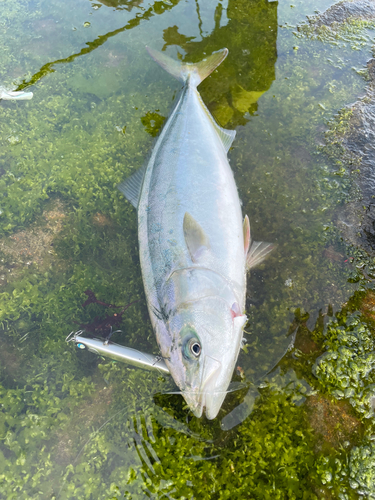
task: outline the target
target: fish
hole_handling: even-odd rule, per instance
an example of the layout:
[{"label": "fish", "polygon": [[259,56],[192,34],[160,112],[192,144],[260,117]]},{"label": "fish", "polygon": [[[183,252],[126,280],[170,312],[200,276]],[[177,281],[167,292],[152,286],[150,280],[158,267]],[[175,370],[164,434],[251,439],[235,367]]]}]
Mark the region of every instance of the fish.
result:
[{"label": "fish", "polygon": [[8,90],[1,86],[0,87],[0,100],[28,100],[32,99],[34,93],[30,92],[18,91],[14,91]]},{"label": "fish", "polygon": [[148,162],[118,186],[120,190],[138,211],[138,235],[141,269],[149,314],[161,355],[189,408],[197,418],[204,414],[209,420],[216,417],[226,396],[241,346],[247,317],[245,313],[246,275],[248,270],[261,262],[273,248],[273,244],[251,241],[249,216],[242,217],[239,195],[227,155],[236,134],[234,130],[226,130],[218,125],[205,105],[196,87],[221,64],[228,54],[228,49],[224,48],[196,64],[179,62],[151,48],[146,47],[149,54],[161,67],[183,84],[181,92],[153,148]]}]

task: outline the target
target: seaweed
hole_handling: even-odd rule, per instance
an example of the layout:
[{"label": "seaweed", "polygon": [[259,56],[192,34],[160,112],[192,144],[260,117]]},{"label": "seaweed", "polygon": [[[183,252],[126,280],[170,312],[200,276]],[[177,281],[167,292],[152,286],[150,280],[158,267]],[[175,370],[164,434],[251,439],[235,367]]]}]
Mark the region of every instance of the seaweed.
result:
[{"label": "seaweed", "polygon": [[[119,325],[122,321],[122,317],[126,310],[131,306],[140,301],[138,300],[135,301],[133,301],[122,308],[120,312],[116,312],[111,316],[107,315],[103,318],[96,316],[93,322],[86,324],[80,324],[80,328],[93,334],[99,334],[108,341],[114,333],[118,333],[113,331],[113,327]],[[97,299],[93,291],[88,289],[84,293],[89,297],[82,305],[82,307],[86,307],[90,304],[98,304],[105,307],[110,308],[119,308],[121,307],[112,304],[108,304],[104,302]]]}]

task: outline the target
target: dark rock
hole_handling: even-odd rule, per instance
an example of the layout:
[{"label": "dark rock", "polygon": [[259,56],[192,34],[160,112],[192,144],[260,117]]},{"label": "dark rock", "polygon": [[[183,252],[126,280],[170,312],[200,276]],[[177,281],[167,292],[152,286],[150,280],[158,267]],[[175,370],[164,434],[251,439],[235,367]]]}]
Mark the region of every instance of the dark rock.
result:
[{"label": "dark rock", "polygon": [[361,21],[371,25],[375,19],[375,0],[344,0],[333,5],[325,11],[312,16],[307,16],[307,22],[304,22],[297,26],[297,30],[301,36],[305,36],[309,38],[317,38],[321,40],[331,41],[340,38],[340,31],[343,26],[348,23],[357,23]]},{"label": "dark rock", "polygon": [[375,2],[372,0],[368,0],[352,1],[346,0],[333,5],[323,13],[308,19],[310,20],[308,21],[318,27],[325,25],[326,26],[331,26],[335,23],[340,23],[346,22],[352,18],[357,19],[366,19],[370,20],[375,18]]}]

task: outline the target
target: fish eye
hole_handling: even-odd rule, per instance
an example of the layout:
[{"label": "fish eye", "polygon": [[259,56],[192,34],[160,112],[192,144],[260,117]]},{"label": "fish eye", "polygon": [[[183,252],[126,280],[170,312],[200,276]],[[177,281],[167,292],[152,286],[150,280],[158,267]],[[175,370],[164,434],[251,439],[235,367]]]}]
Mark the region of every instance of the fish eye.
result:
[{"label": "fish eye", "polygon": [[185,337],[183,344],[182,352],[185,358],[190,360],[199,358],[201,354],[202,348],[200,340],[196,333],[193,329],[189,328]]},{"label": "fish eye", "polygon": [[195,357],[199,357],[199,356],[201,352],[201,347],[200,343],[194,340],[190,345],[190,350]]}]

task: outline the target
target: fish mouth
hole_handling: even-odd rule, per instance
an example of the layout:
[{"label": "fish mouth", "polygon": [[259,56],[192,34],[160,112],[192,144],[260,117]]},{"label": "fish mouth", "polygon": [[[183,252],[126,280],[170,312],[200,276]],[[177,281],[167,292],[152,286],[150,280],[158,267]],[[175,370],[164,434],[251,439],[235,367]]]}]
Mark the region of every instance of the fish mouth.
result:
[{"label": "fish mouth", "polygon": [[207,419],[214,419],[217,415],[221,407],[223,401],[226,395],[226,391],[220,391],[216,388],[222,365],[218,360],[206,355],[205,357],[202,375],[202,381],[198,391],[184,391],[183,395],[191,410],[196,417],[200,418],[205,410]]}]

